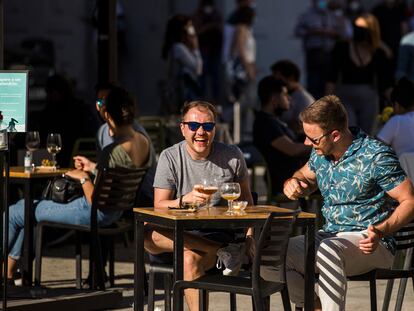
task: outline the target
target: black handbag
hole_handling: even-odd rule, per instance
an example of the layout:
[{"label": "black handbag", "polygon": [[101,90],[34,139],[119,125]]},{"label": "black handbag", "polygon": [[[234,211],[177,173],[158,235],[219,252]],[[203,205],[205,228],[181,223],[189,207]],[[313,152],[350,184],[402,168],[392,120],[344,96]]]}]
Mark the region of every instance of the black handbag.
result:
[{"label": "black handbag", "polygon": [[51,200],[58,203],[68,203],[78,198],[83,196],[84,194],[82,187],[79,180],[64,175],[62,176],[56,177],[50,181],[47,186],[44,190],[42,195],[42,199],[47,200]]}]

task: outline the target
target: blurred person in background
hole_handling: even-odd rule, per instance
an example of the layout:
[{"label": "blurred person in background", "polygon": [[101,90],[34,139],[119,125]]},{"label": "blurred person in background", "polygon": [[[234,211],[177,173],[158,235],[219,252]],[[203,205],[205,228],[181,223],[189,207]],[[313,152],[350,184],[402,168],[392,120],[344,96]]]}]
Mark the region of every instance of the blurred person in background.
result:
[{"label": "blurred person in background", "polygon": [[315,101],[312,95],[304,88],[300,82],[301,73],[299,67],[293,62],[289,60],[280,60],[271,66],[272,75],[276,78],[282,80],[286,83],[290,97],[290,105],[289,109],[281,114],[280,119],[288,124],[288,126],[298,134],[303,134],[303,129],[299,120],[299,113],[305,108]]},{"label": "blurred person in background", "polygon": [[333,4],[336,9],[336,1],[330,0],[311,0],[311,7],[299,16],[295,29],[295,35],[302,39],[306,63],[306,73],[307,81],[306,86],[310,93],[316,98],[323,96],[327,77],[327,70],[331,55],[331,52],[337,40],[346,38],[346,24],[343,16],[337,16],[334,11],[329,6]]},{"label": "blurred person in background", "polygon": [[306,156],[309,155],[311,148],[305,145],[298,140],[295,134],[285,123],[280,120],[280,116],[285,112],[289,110],[290,105],[290,101],[287,84],[271,75],[262,79],[258,85],[258,94],[261,104],[261,110],[257,112],[253,128],[253,143],[261,153],[267,162],[268,168],[268,174],[270,174],[272,195],[276,195],[283,192],[283,183],[289,177],[307,161]]},{"label": "blurred person in background", "polygon": [[372,13],[377,19],[379,23],[382,39],[392,52],[392,57],[391,68],[392,72],[395,72],[396,65],[396,61],[398,58],[398,51],[401,38],[409,31],[408,14],[408,9],[405,1],[395,0],[382,0],[373,8]]},{"label": "blurred person in background", "polygon": [[381,46],[381,41],[378,22],[373,14],[363,14],[354,21],[353,28],[353,38],[349,41],[341,41],[336,44],[332,53],[332,59],[329,68],[330,72],[326,86],[326,94],[335,94],[340,98],[347,110],[349,117],[349,122],[350,126],[360,126],[366,133],[371,134],[374,128],[377,115],[379,111],[379,92],[383,94],[387,93],[392,82],[390,71],[389,60],[385,51]]},{"label": "blurred person in background", "polygon": [[193,17],[194,25],[198,35],[199,47],[203,61],[203,70],[200,81],[204,97],[214,101],[217,105],[219,101],[220,95],[220,85],[221,79],[220,77],[223,34],[223,19],[221,14],[215,6],[215,0],[200,0],[197,10]]},{"label": "blurred person in background", "polygon": [[252,27],[255,15],[255,11],[249,6],[243,6],[236,11],[233,17],[235,29],[231,46],[229,59],[226,65],[226,72],[230,87],[230,94],[229,98],[230,102],[239,101],[241,108],[241,115],[240,119],[241,129],[241,137],[242,141],[252,141],[253,108],[256,108],[255,86],[256,72],[256,41],[253,35]]},{"label": "blurred person in background", "polygon": [[202,60],[199,47],[196,30],[190,17],[182,14],[176,14],[168,22],[165,34],[162,50],[162,58],[167,61],[167,89],[169,101],[169,107],[165,107],[168,114],[178,114],[184,102],[196,99],[201,96],[201,88],[199,84],[199,79],[202,73]]},{"label": "blurred person in background", "polygon": [[377,135],[377,138],[384,142],[392,147],[398,156],[406,152],[414,152],[414,143],[413,139],[414,135],[414,82],[405,77],[400,79],[394,88],[391,93],[391,101],[393,104],[395,115],[388,120]]}]

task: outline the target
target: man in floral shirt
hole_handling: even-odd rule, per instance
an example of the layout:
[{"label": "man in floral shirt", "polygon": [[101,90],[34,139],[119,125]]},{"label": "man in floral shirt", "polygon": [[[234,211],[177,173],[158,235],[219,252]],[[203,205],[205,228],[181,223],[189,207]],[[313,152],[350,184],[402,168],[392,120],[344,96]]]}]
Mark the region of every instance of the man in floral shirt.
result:
[{"label": "man in floral shirt", "polygon": [[[398,159],[392,149],[369,136],[357,128],[348,128],[348,117],[343,105],[336,96],[330,95],[321,98],[305,109],[300,115],[306,137],[305,143],[313,147],[309,162],[284,183],[284,192],[290,199],[294,200],[307,195],[319,188],[324,200],[322,212],[326,222],[322,230],[316,234],[316,270],[319,274],[316,308],[327,310],[345,310],[347,283],[346,277],[365,273],[375,268],[386,268],[391,266],[394,255],[394,241],[391,235],[414,218],[414,191],[413,186],[400,167]],[[303,260],[304,242],[303,236],[292,238],[289,244],[287,260],[287,272],[289,291],[292,301],[298,306],[303,305],[303,284],[304,264]]]}]

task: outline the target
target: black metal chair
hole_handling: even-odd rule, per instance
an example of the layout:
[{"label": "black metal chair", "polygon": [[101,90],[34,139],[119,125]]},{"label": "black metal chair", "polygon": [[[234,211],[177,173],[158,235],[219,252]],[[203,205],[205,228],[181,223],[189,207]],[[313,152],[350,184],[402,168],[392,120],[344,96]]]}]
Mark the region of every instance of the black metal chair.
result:
[{"label": "black metal chair", "polygon": [[[407,265],[401,269],[394,268],[386,269],[375,269],[367,273],[360,275],[349,277],[348,276],[348,280],[353,281],[370,281],[370,295],[371,311],[377,311],[377,304],[376,281],[378,279],[385,279],[389,280],[400,279],[404,279],[411,278],[414,286],[414,269],[412,261],[410,260],[408,265]],[[399,230],[395,235],[397,254],[400,252],[409,252],[411,255],[414,247],[414,221],[411,222]],[[401,309],[402,301],[401,299],[400,304],[399,308]],[[397,260],[398,256],[396,256]]]},{"label": "black metal chair", "polygon": [[41,281],[42,251],[43,228],[48,227],[76,230],[76,287],[80,289],[82,287],[81,270],[81,241],[80,237],[81,233],[91,233],[90,246],[90,262],[91,288],[96,288],[105,289],[104,278],[104,266],[101,253],[101,249],[99,236],[109,237],[109,277],[111,286],[114,286],[114,236],[133,230],[133,223],[124,220],[116,222],[108,227],[97,227],[97,210],[111,210],[124,211],[132,209],[135,204],[136,195],[142,180],[147,170],[145,169],[108,168],[99,171],[96,181],[92,198],[91,221],[90,226],[73,225],[47,221],[37,223],[35,273],[35,285],[40,285]]},{"label": "black metal chair", "polygon": [[[219,291],[252,296],[255,311],[270,310],[270,296],[274,293],[281,292],[284,308],[286,310],[291,310],[290,302],[286,282],[285,261],[289,237],[291,233],[293,224],[300,211],[299,209],[294,211],[278,213],[271,213],[265,223],[256,246],[256,250],[251,277],[247,278],[236,276],[210,275],[205,275],[193,281],[187,281],[181,280],[176,282],[174,286],[174,300],[177,301],[179,297],[183,294],[183,290],[187,288],[193,288],[201,290],[200,295],[200,309],[204,310],[206,305],[204,298],[208,297],[205,291]],[[279,280],[272,281],[264,280],[260,275],[260,269],[267,266],[279,270]],[[178,311],[180,306],[175,303],[173,308]]]}]

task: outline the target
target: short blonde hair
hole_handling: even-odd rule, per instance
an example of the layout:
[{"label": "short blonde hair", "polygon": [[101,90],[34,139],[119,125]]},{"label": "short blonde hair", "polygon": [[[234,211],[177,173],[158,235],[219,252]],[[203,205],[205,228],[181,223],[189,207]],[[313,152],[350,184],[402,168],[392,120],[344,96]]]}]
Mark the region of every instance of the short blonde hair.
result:
[{"label": "short blonde hair", "polygon": [[217,111],[214,105],[209,102],[205,101],[197,100],[196,101],[192,101],[184,104],[181,115],[182,120],[184,120],[185,117],[189,110],[196,107],[199,108],[210,111],[213,115],[214,121],[216,120],[217,116]]},{"label": "short blonde hair", "polygon": [[321,98],[310,105],[301,112],[299,116],[301,122],[311,124],[316,124],[325,131],[330,131],[335,129],[342,130],[348,128],[348,118],[347,113],[345,108],[338,97],[334,95],[328,95]]}]

